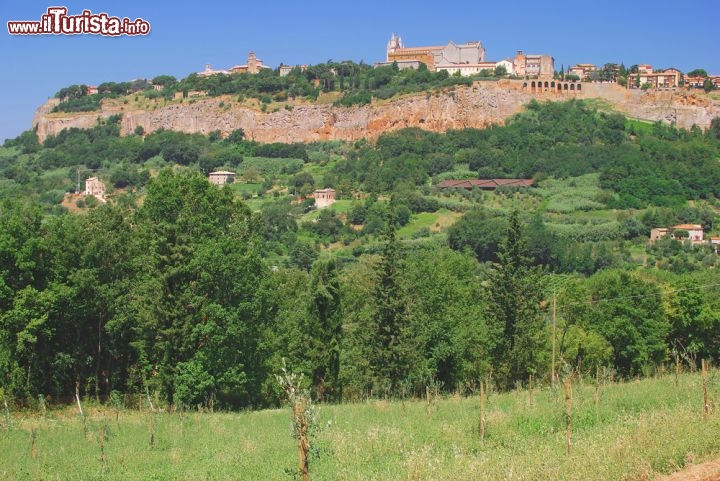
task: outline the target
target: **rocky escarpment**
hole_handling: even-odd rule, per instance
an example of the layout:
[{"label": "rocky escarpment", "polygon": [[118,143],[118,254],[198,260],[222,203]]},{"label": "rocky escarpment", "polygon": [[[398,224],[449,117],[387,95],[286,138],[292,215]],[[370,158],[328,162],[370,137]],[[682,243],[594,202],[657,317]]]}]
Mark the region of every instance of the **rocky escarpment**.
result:
[{"label": "rocky escarpment", "polygon": [[229,98],[203,98],[178,100],[167,104],[149,104],[143,108],[133,108],[121,103],[103,103],[102,111],[74,114],[50,113],[55,101],[51,101],[39,108],[32,123],[41,140],[68,127],[91,128],[99,118],[122,113],[121,133],[130,134],[139,126],[147,133],[163,128],[175,131],[208,133],[219,129],[225,135],[241,127],[249,138],[263,142],[308,142],[320,140],[356,140],[362,138],[375,138],[384,132],[407,127],[417,127],[434,131],[474,127],[481,128],[491,124],[502,124],[506,118],[519,111],[533,98],[540,100],[561,100],[571,98],[601,98],[607,100],[618,110],[641,119],[675,122],[680,127],[688,128],[695,124],[705,128],[714,117],[720,116],[720,106],[706,99],[688,101],[689,97],[673,93],[650,94],[646,92],[630,91],[611,84],[585,84],[581,92],[566,93],[550,92],[532,93],[523,87],[523,81],[502,81],[498,82],[477,82],[473,85],[416,94],[390,101],[359,107],[334,107],[328,104],[300,102],[270,113],[242,105]]}]

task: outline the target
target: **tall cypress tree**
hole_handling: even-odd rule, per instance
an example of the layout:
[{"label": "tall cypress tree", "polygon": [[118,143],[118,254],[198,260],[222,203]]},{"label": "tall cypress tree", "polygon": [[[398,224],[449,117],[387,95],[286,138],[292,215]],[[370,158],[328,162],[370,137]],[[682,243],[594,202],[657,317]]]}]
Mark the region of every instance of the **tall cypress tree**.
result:
[{"label": "tall cypress tree", "polygon": [[372,365],[375,373],[376,383],[394,392],[397,388],[401,380],[407,376],[407,357],[403,353],[403,344],[402,340],[405,321],[405,309],[401,287],[399,279],[402,256],[396,236],[396,221],[394,213],[391,208],[387,217],[387,222],[383,237],[385,242],[380,263],[377,270],[378,276],[374,294],[375,308],[375,342]]},{"label": "tall cypress tree", "polygon": [[310,283],[310,293],[309,314],[304,331],[305,343],[307,347],[307,355],[311,364],[313,385],[318,399],[326,398],[336,400],[341,398],[341,387],[339,383],[340,359],[340,346],[342,335],[341,294],[336,262],[331,258],[322,258],[315,262],[312,268]]},{"label": "tall cypress tree", "polygon": [[542,293],[540,268],[531,266],[530,258],[525,255],[526,247],[522,234],[518,211],[513,211],[510,216],[505,240],[501,243],[497,263],[489,275],[486,291],[489,324],[494,335],[493,363],[497,374],[496,378],[501,388],[510,388],[515,381],[525,380],[529,374],[534,373],[537,366],[538,351],[541,345],[543,322],[539,312],[539,307]]}]

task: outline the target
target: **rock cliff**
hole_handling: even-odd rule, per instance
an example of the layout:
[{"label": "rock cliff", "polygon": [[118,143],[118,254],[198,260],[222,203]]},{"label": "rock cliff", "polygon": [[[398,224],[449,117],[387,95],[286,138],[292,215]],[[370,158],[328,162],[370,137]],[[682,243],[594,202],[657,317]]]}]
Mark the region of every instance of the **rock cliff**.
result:
[{"label": "rock cliff", "polygon": [[720,116],[720,106],[703,96],[685,93],[629,91],[614,84],[583,84],[582,92],[566,93],[548,92],[532,93],[523,88],[523,81],[502,81],[498,82],[477,82],[471,86],[462,86],[434,92],[425,92],[360,107],[334,107],[330,104],[299,102],[268,112],[240,104],[229,97],[187,99],[161,104],[149,101],[141,108],[119,102],[103,102],[102,111],[71,114],[49,113],[58,100],[52,100],[37,109],[33,122],[41,141],[50,135],[69,127],[91,128],[99,118],[122,113],[121,133],[130,134],[140,125],[147,134],[161,128],[178,131],[208,133],[218,129],[225,135],[241,127],[248,138],[263,142],[308,142],[320,140],[356,140],[362,138],[374,139],[382,133],[407,127],[417,127],[434,131],[472,127],[481,128],[491,124],[502,124],[506,118],[519,111],[533,98],[540,100],[562,100],[575,97],[604,99],[616,109],[632,117],[654,121],[675,122],[679,127],[690,128],[694,123],[705,129],[714,117]]}]

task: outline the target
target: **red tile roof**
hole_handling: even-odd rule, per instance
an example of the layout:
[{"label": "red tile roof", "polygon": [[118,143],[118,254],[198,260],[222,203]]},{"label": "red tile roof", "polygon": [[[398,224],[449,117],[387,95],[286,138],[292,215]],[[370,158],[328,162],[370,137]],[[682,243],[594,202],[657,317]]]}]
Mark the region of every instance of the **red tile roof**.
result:
[{"label": "red tile roof", "polygon": [[702,225],[696,224],[680,224],[672,227],[674,228],[672,229],[681,230],[701,230],[703,229]]},{"label": "red tile roof", "polygon": [[441,188],[459,188],[470,189],[474,188],[487,189],[495,189],[501,186],[524,187],[532,186],[534,183],[534,179],[470,179],[466,180],[444,180],[437,185]]}]

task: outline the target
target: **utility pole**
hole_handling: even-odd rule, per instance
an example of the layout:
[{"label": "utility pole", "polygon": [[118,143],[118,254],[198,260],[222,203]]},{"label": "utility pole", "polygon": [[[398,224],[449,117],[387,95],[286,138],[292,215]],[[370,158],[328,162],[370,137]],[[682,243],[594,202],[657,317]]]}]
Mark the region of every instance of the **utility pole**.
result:
[{"label": "utility pole", "polygon": [[552,325],[552,350],[551,373],[551,382],[554,387],[556,379],[556,296],[557,295],[553,294],[553,302]]}]

